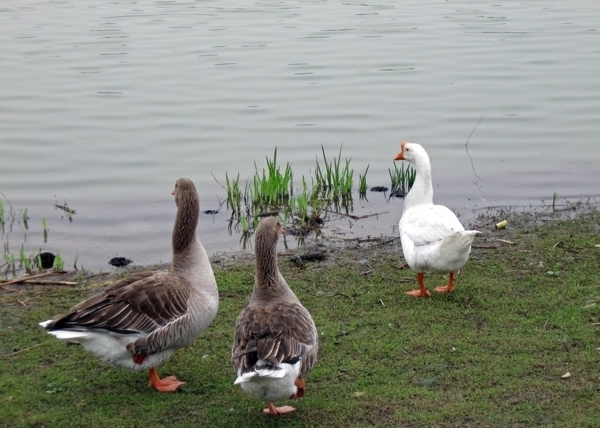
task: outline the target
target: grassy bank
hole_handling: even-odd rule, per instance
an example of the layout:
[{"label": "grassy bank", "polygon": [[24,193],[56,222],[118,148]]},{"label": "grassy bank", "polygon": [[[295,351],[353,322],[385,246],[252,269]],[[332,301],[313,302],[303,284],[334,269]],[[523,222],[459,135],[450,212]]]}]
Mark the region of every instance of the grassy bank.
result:
[{"label": "grassy bank", "polygon": [[[490,218],[478,227],[486,236],[477,239],[472,257],[459,276],[456,293],[423,299],[408,298],[402,293],[415,287],[413,272],[402,267],[398,240],[356,243],[354,247],[328,251],[328,261],[306,263],[302,269],[285,257],[280,260],[281,271],[313,316],[320,333],[319,362],[307,380],[307,397],[292,404],[299,410],[291,416],[275,418],[262,415],[263,404],[232,385],[235,378],[229,362],[233,323],[251,294],[254,266],[215,266],[221,297],[220,312],[214,324],[192,346],[176,353],[158,372],[163,376],[174,374],[189,383],[175,394],[160,394],[148,388],[146,373],[121,371],[102,364],[79,346],[67,345],[42,332],[36,323],[72,306],[105,284],[82,278],[78,287],[10,286],[16,292],[0,292],[0,427],[114,427],[195,426],[228,427],[316,426],[331,427],[376,426],[388,427],[473,426],[600,426],[600,280],[598,274],[600,255],[600,215],[595,211],[572,220],[523,221],[523,217],[509,219],[509,228],[495,231],[492,224],[504,218]],[[430,289],[445,282],[440,275],[428,275]]]}]

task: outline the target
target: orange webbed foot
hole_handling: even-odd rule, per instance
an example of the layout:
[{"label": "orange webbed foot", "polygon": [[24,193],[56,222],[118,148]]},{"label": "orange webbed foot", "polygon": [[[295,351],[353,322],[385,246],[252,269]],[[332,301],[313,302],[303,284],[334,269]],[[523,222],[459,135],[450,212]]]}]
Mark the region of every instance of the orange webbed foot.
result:
[{"label": "orange webbed foot", "polygon": [[404,293],[407,295],[413,297],[429,297],[430,295],[429,291],[427,290],[416,289]]},{"label": "orange webbed foot", "polygon": [[439,293],[448,293],[454,291],[454,272],[450,272],[448,284],[445,286],[439,286],[435,288],[435,291]]},{"label": "orange webbed foot", "polygon": [[275,415],[288,414],[293,412],[297,409],[291,406],[287,406],[275,407],[272,403],[268,403],[268,407],[262,411],[266,414]]},{"label": "orange webbed foot", "polygon": [[419,289],[412,290],[405,293],[407,295],[413,297],[426,297],[430,296],[430,295],[429,291],[425,288],[424,275],[422,272],[418,272],[416,276],[417,277],[417,281],[419,285]]},{"label": "orange webbed foot", "polygon": [[158,391],[163,392],[174,392],[181,386],[186,384],[186,382],[180,381],[174,376],[169,376],[163,379],[160,379],[155,369],[153,367],[149,372],[150,381],[148,385]]}]

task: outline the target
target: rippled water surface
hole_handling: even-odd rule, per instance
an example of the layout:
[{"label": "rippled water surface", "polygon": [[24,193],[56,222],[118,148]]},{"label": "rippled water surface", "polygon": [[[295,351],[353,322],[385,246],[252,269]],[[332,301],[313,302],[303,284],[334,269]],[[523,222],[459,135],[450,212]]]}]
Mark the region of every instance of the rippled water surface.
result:
[{"label": "rippled water surface", "polygon": [[[343,157],[350,157],[356,176],[369,165],[368,186],[389,185],[388,171],[402,139],[424,144],[432,159],[435,199],[459,212],[466,221],[476,209],[497,205],[529,205],[551,200],[554,193],[571,200],[599,196],[600,152],[597,141],[600,131],[600,3],[593,1],[495,2],[463,1],[256,1],[33,1],[23,0],[0,5],[0,189],[5,209],[28,210],[31,229],[26,236],[17,222],[1,238],[14,254],[26,238],[26,250],[61,251],[69,266],[77,254],[79,265],[95,270],[107,268],[110,257],[126,256],[141,264],[170,261],[170,236],[175,210],[170,192],[177,177],[192,177],[201,193],[202,209],[217,209],[226,194],[218,182],[225,183],[225,173],[249,178],[277,146],[279,162],[291,162],[296,177],[309,176],[322,146],[333,156],[343,143]],[[375,219],[356,222],[339,221],[336,227],[360,234],[392,234],[403,209],[401,200],[386,201],[382,194],[369,194],[369,203],[355,201],[355,214],[389,211]],[[225,207],[217,215],[203,215],[198,232],[209,253],[239,249],[239,235],[228,235]],[[72,224],[52,205],[66,202],[77,211]],[[45,245],[41,233],[43,217],[47,219],[50,234]]]}]

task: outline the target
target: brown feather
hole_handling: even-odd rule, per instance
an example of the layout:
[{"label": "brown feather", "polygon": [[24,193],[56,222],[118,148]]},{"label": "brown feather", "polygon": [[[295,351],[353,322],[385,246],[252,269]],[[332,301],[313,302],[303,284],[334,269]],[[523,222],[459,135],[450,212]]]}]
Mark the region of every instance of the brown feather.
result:
[{"label": "brown feather", "polygon": [[185,314],[187,310],[187,301],[190,291],[188,286],[182,278],[167,274],[157,274],[152,276],[140,275],[141,279],[133,283],[117,282],[100,294],[92,297],[74,307],[69,314],[53,323],[51,329],[102,329],[122,334],[144,333],[148,334]]},{"label": "brown feather", "polygon": [[241,372],[244,373],[251,370],[259,359],[268,361],[272,365],[291,361],[298,357],[302,359],[302,371],[301,376],[305,376],[312,368],[316,362],[317,348],[316,329],[308,311],[299,303],[280,302],[265,307],[249,306],[240,314],[236,323],[232,353],[232,363],[235,368],[241,368]]}]

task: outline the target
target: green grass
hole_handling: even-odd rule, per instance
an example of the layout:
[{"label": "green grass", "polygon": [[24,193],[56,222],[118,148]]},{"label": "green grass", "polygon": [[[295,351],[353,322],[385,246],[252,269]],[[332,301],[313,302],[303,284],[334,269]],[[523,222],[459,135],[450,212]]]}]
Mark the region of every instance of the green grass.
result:
[{"label": "green grass", "polygon": [[[27,288],[0,296],[0,426],[13,427],[158,427],[162,426],[259,427],[484,427],[591,427],[600,426],[600,335],[600,283],[597,276],[600,256],[600,213],[593,213],[574,220],[524,224],[513,231],[514,218],[504,230],[494,230],[495,218],[477,229],[485,231],[485,238],[478,238],[471,258],[459,276],[455,293],[423,299],[409,298],[402,293],[415,287],[413,272],[398,267],[401,261],[398,240],[389,243],[365,244],[354,249],[330,251],[328,262],[306,264],[302,271],[285,258],[279,262],[283,275],[312,314],[319,331],[320,346],[318,363],[307,379],[307,397],[292,403],[298,411],[290,416],[275,418],[262,415],[263,404],[232,384],[235,378],[229,362],[233,325],[240,310],[247,304],[252,289],[254,266],[215,268],[221,296],[219,313],[213,325],[188,348],[178,351],[158,372],[163,376],[173,374],[188,382],[177,394],[161,394],[148,389],[146,373],[121,371],[105,365],[79,347],[66,345],[43,332],[36,323],[66,310],[104,285],[82,281],[81,287]],[[429,290],[445,282],[441,275],[426,275]],[[514,245],[500,243],[496,238],[513,241]],[[560,379],[567,371],[572,377]]]}]

